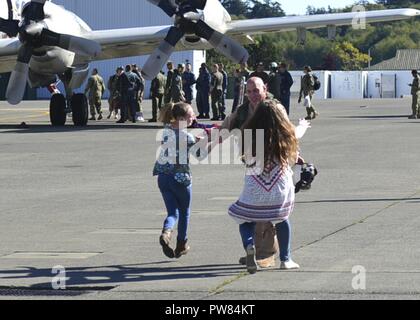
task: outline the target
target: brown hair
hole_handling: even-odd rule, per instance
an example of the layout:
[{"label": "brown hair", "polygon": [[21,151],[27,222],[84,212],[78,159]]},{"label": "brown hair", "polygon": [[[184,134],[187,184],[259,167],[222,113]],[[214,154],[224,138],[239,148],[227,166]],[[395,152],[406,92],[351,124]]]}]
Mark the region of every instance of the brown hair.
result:
[{"label": "brown hair", "polygon": [[178,103],[169,103],[163,106],[159,114],[159,121],[165,124],[169,124],[173,121],[181,117],[187,116],[186,115],[191,107],[191,105],[181,102]]},{"label": "brown hair", "polygon": [[[260,129],[264,130],[264,164],[267,164],[271,161],[279,161],[283,168],[290,164],[294,164],[297,158],[298,150],[298,140],[295,133],[295,127],[290,121],[283,107],[276,100],[265,100],[259,104],[253,116],[242,126],[242,137],[244,137],[244,130],[252,130],[252,154],[255,158],[256,148],[256,130]],[[243,141],[242,156],[245,157],[246,150],[244,150],[244,143]]]}]

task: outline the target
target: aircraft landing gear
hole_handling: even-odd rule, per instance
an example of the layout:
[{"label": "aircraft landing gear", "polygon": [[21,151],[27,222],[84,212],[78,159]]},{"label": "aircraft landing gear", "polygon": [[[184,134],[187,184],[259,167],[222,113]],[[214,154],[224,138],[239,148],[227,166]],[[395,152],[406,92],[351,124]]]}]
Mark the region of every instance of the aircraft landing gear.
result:
[{"label": "aircraft landing gear", "polygon": [[52,125],[55,126],[64,126],[66,121],[66,100],[63,94],[55,94],[51,97],[50,104],[50,120]]},{"label": "aircraft landing gear", "polygon": [[74,94],[71,98],[71,105],[73,122],[75,126],[86,126],[88,122],[88,102],[86,96],[83,94]]}]

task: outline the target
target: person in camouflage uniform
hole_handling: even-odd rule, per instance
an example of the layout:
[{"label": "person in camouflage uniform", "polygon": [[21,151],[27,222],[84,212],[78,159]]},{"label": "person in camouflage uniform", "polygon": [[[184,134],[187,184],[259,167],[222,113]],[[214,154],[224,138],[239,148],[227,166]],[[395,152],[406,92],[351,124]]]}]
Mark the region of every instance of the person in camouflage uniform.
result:
[{"label": "person in camouflage uniform", "polygon": [[305,66],[304,71],[305,74],[302,79],[301,84],[301,88],[298,103],[301,103],[302,99],[302,94],[305,101],[304,106],[306,107],[307,115],[306,120],[311,120],[316,118],[319,114],[315,109],[313,103],[312,105],[312,101],[314,93],[315,80],[312,74],[312,70],[310,66]]},{"label": "person in camouflage uniform", "polygon": [[171,93],[171,102],[176,103],[181,102],[185,102],[185,95],[183,90],[182,75],[185,69],[185,65],[183,64],[179,64],[177,68],[174,72],[172,76]]},{"label": "person in camouflage uniform", "polygon": [[149,122],[157,122],[157,110],[161,110],[162,106],[163,98],[166,85],[166,78],[162,70],[152,81],[151,84],[150,93],[152,101],[152,119],[149,120]]},{"label": "person in camouflage uniform", "polygon": [[408,118],[411,119],[420,119],[420,84],[419,82],[420,78],[417,70],[412,70],[412,74],[414,78],[412,84],[410,84],[411,88],[412,102],[412,115]]},{"label": "person in camouflage uniform", "polygon": [[108,101],[109,105],[109,114],[107,118],[110,119],[113,113],[116,120],[117,116],[118,110],[118,105],[120,97],[120,94],[118,90],[118,81],[123,69],[122,67],[118,67],[115,74],[110,77],[107,84],[107,87],[110,93]]},{"label": "person in camouflage uniform", "polygon": [[95,67],[92,72],[92,76],[88,80],[87,85],[85,89],[85,94],[88,94],[88,98],[90,109],[91,116],[90,120],[96,120],[95,109],[98,114],[98,120],[102,120],[101,102],[102,96],[105,91],[105,87],[103,78],[99,75],[98,71]]},{"label": "person in camouflage uniform", "polygon": [[223,107],[222,99],[223,91],[223,74],[219,70],[218,64],[214,64],[212,70],[213,72],[211,76],[211,85],[210,89],[213,118],[210,120],[215,121],[224,120],[226,116],[225,114],[225,110]]},{"label": "person in camouflage uniform", "polygon": [[172,79],[174,74],[174,70],[173,62],[169,61],[167,63],[167,70],[168,68],[167,74],[167,78],[164,95],[164,104],[167,104],[171,102],[171,94],[172,88],[171,90],[172,83]]}]

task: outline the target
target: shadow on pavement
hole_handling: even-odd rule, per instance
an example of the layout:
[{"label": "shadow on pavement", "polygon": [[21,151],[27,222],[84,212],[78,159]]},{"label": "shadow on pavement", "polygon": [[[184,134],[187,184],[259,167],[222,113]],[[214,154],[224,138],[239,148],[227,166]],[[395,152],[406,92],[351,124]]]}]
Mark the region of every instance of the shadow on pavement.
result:
[{"label": "shadow on pavement", "polygon": [[19,125],[7,124],[0,125],[0,130],[9,130],[1,133],[44,133],[65,132],[88,131],[108,130],[121,129],[137,130],[142,129],[151,129],[155,130],[164,128],[160,125],[153,125],[139,124],[127,123],[125,124],[97,124],[89,125],[85,127],[79,127],[68,125],[61,127],[55,127],[50,125],[38,124],[29,124],[25,127]]},{"label": "shadow on pavement", "polygon": [[[244,267],[237,264],[184,266],[161,266],[165,264],[171,264],[171,260],[152,263],[129,265],[97,266],[93,267],[70,267],[65,269],[66,287],[71,287],[79,289],[84,289],[80,286],[86,286],[86,289],[92,290],[92,286],[96,290],[102,286],[114,287],[122,283],[140,283],[148,281],[158,281],[188,279],[198,279],[237,275],[240,271],[244,271]],[[34,279],[39,278],[43,281],[47,278],[53,279],[54,275],[51,269],[28,267],[20,267],[13,270],[0,270],[0,279],[6,280],[17,279]],[[34,284],[27,288],[43,290],[51,288],[51,281]]]}]

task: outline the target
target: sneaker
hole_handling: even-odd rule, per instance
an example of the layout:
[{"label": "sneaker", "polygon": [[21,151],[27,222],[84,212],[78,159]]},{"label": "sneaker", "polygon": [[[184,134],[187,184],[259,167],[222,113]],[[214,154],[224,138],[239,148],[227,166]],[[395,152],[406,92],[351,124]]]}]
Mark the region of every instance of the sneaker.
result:
[{"label": "sneaker", "polygon": [[169,258],[174,258],[175,256],[174,250],[170,247],[170,243],[171,239],[172,231],[171,229],[164,229],[159,239],[159,242],[162,247],[162,248],[164,255],[168,257]]},{"label": "sneaker", "polygon": [[312,120],[312,117],[308,115],[309,116],[305,117],[305,120]]},{"label": "sneaker", "polygon": [[281,262],[280,269],[283,270],[287,270],[298,269],[300,268],[299,264],[295,263],[294,261],[290,259],[290,260],[285,262],[283,261]]},{"label": "sneaker", "polygon": [[138,116],[137,118],[136,116],[136,120],[140,122],[145,122],[145,120],[142,116]]},{"label": "sneaker", "polygon": [[189,247],[187,243],[188,240],[179,241],[178,239],[176,249],[174,250],[175,258],[179,258],[183,255],[186,255],[190,249],[190,245]]},{"label": "sneaker", "polygon": [[250,274],[254,274],[257,272],[258,268],[255,255],[255,249],[254,245],[248,245],[247,249],[246,250],[246,262],[247,270]]},{"label": "sneaker", "polygon": [[99,114],[97,121],[98,120],[102,120],[103,118],[102,114]]}]

